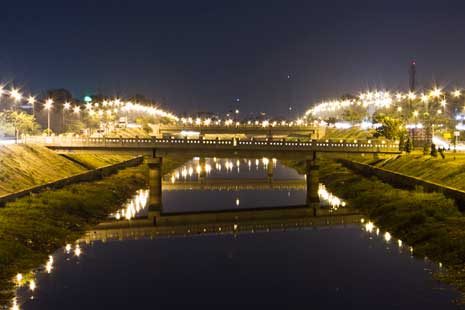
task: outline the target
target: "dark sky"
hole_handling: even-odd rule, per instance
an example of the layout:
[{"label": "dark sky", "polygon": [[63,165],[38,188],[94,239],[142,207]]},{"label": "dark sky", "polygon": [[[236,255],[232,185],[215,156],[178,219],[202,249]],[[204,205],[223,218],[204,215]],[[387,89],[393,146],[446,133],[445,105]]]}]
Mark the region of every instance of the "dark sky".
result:
[{"label": "dark sky", "polygon": [[408,66],[411,59],[416,58],[418,79],[425,86],[436,80],[442,85],[465,87],[465,1],[340,1],[229,1],[225,0],[197,1],[116,1],[10,1],[3,1],[0,10],[0,77],[5,81],[14,80],[18,85],[36,92],[49,88],[69,88],[76,97],[95,92],[127,96],[140,93],[152,98],[164,101],[165,106],[176,112],[211,110],[220,112],[235,108],[245,111],[266,111],[275,115],[288,115],[288,105],[293,105],[295,113],[305,111],[311,103],[350,92],[357,92],[370,87],[407,89],[408,85]]}]

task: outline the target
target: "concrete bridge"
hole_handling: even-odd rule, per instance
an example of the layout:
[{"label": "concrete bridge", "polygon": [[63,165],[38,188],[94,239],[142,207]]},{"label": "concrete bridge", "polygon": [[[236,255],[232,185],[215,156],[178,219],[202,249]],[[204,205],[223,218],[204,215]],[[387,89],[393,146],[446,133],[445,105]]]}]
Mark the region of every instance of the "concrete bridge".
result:
[{"label": "concrete bridge", "polygon": [[252,139],[242,140],[233,138],[228,140],[214,139],[168,139],[146,138],[84,138],[62,137],[41,137],[24,137],[23,143],[29,143],[42,144],[51,149],[63,152],[120,153],[128,153],[158,157],[180,154],[205,157],[232,157],[255,158],[266,157],[284,159],[297,159],[314,158],[317,152],[340,153],[382,153],[395,154],[399,153],[397,142],[386,140],[313,140],[309,141],[263,140],[256,140]]},{"label": "concrete bridge", "polygon": [[167,134],[176,136],[184,132],[197,132],[200,136],[211,135],[244,135],[248,137],[255,137],[259,136],[271,138],[274,136],[290,136],[294,135],[312,139],[318,139],[323,137],[325,133],[324,127],[318,127],[302,125],[284,125],[278,124],[274,126],[270,125],[264,126],[261,124],[242,124],[218,125],[213,123],[208,125],[183,124],[163,125],[153,126],[154,133],[159,136],[162,136]]},{"label": "concrete bridge", "polygon": [[146,237],[150,238],[176,236],[186,236],[202,234],[220,234],[248,232],[268,232],[274,230],[301,229],[312,227],[325,227],[335,225],[347,225],[360,223],[362,216],[356,212],[345,210],[332,213],[328,211],[319,215],[315,216],[307,206],[289,206],[287,207],[259,208],[253,209],[216,211],[212,212],[178,213],[161,213],[155,226],[149,219],[113,221],[100,224],[88,233],[79,241],[87,242],[112,240],[135,239]]},{"label": "concrete bridge", "polygon": [[[149,204],[154,224],[160,216],[162,204],[162,157],[181,155],[185,156],[218,157],[235,157],[250,158],[265,157],[283,159],[306,160],[306,182],[307,194],[306,203],[315,215],[319,207],[318,187],[319,183],[319,175],[317,161],[317,152],[350,153],[388,153],[395,154],[399,153],[397,142],[385,140],[339,140],[335,141],[329,140],[291,141],[282,140],[278,141],[272,140],[242,140],[234,138],[229,140],[188,139],[126,138],[90,138],[56,137],[26,137],[23,143],[39,143],[59,152],[122,153],[129,153],[148,156],[150,199]],[[269,177],[273,174],[270,170]]]}]

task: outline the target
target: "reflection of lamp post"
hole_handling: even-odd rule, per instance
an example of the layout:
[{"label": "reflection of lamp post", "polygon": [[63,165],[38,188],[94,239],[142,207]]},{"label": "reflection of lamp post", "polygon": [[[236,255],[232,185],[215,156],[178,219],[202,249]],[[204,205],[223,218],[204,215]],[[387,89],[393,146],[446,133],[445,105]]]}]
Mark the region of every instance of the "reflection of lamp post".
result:
[{"label": "reflection of lamp post", "polygon": [[47,110],[47,135],[50,135],[50,111],[53,106],[53,101],[50,97],[49,99],[47,99],[44,105],[44,109]]}]

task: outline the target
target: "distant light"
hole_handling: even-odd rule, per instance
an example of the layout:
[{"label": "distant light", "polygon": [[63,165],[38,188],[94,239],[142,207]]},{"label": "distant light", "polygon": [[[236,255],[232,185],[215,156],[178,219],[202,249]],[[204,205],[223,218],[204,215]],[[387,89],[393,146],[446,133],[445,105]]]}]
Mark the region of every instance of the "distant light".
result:
[{"label": "distant light", "polygon": [[34,105],[36,101],[35,97],[33,96],[29,96],[28,100],[27,100],[30,105]]},{"label": "distant light", "polygon": [[85,96],[84,99],[85,103],[86,101],[87,103],[92,101],[92,97],[88,96]]}]

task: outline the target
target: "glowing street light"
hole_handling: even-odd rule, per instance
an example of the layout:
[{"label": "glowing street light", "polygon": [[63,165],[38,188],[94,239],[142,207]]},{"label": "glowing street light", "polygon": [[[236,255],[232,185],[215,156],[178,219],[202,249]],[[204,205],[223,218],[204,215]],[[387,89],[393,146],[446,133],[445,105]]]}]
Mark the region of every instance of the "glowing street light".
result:
[{"label": "glowing street light", "polygon": [[33,111],[32,115],[34,116],[35,114],[35,108],[36,98],[34,96],[30,95],[27,100],[28,104],[30,104],[32,107]]},{"label": "glowing street light", "polygon": [[421,95],[421,100],[423,103],[427,103],[428,101],[428,96],[424,94]]},{"label": "glowing street light", "polygon": [[457,89],[458,90],[456,90],[452,93],[455,98],[459,98],[461,95],[461,91]]},{"label": "glowing street light", "polygon": [[63,106],[64,111],[65,110],[69,110],[71,106],[72,105],[68,102],[65,102]]},{"label": "glowing street light", "polygon": [[80,113],[80,107],[79,106],[75,106],[73,109],[73,113],[78,114]]},{"label": "glowing street light", "polygon": [[10,92],[10,97],[14,99],[15,102],[17,102],[21,100],[22,98],[22,94],[16,89],[12,88]]},{"label": "glowing street light", "polygon": [[409,92],[408,95],[408,99],[411,100],[415,100],[416,98],[416,94],[412,92]]},{"label": "glowing street light", "polygon": [[441,96],[442,93],[441,89],[440,89],[436,87],[436,89],[435,87],[432,91],[431,89],[430,96],[434,98],[439,98],[437,97]]},{"label": "glowing street light", "polygon": [[53,101],[50,97],[49,99],[47,99],[44,105],[44,109],[47,110],[47,135],[50,135],[50,111],[53,106]]}]

